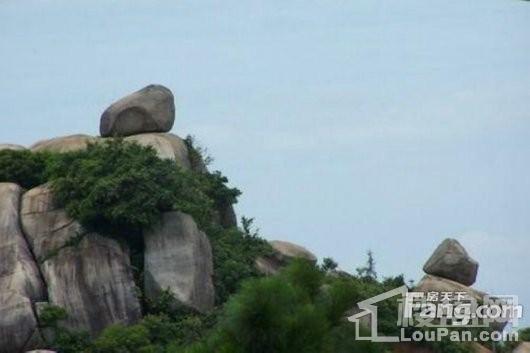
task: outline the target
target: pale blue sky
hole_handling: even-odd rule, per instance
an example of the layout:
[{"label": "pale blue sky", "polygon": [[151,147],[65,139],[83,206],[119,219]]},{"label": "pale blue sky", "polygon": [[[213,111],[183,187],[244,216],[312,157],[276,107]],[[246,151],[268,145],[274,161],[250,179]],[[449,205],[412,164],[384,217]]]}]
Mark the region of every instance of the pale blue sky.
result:
[{"label": "pale blue sky", "polygon": [[477,287],[498,294],[519,294],[530,309],[530,210],[530,2],[494,0],[428,2],[417,0],[383,1],[34,1],[0,1],[0,141],[28,145],[43,138],[76,133],[97,134],[100,114],[113,100],[153,82],[171,87],[177,99],[177,117],[173,132],[180,135],[193,134],[217,157],[213,167],[222,170],[244,193],[238,206],[239,213],[255,217],[263,235],[270,239],[286,239],[305,245],[320,256],[333,256],[344,269],[352,271],[364,262],[366,249],[374,250],[379,272],[385,275],[404,273],[407,278],[420,279],[422,265],[438,243],[447,236],[459,238],[481,265]]}]

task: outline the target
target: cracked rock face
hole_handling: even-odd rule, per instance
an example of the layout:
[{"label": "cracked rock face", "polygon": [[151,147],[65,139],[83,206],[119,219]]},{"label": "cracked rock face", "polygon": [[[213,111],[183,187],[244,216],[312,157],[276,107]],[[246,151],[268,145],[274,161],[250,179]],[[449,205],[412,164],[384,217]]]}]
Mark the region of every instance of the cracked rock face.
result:
[{"label": "cracked rock face", "polygon": [[41,280],[38,268],[29,249],[19,224],[19,217],[20,199],[22,190],[18,185],[9,183],[0,183],[0,314],[0,353],[18,352],[25,349],[31,349],[38,339],[38,333],[37,322],[32,305],[32,301],[44,299],[46,295],[44,285]]},{"label": "cracked rock face", "polygon": [[469,286],[475,283],[479,266],[477,262],[469,256],[467,252],[461,244],[456,239],[445,239],[438,247],[425,264],[423,269],[425,273],[449,279],[455,281],[464,285]]},{"label": "cracked rock face", "polygon": [[149,85],[149,86],[122,98],[111,105],[105,110],[101,117],[100,124],[100,133],[102,137],[111,137],[126,136],[143,133],[154,132],[167,132],[172,128],[175,117],[175,111],[174,98],[172,92],[166,87],[159,85]]},{"label": "cracked rock face", "polygon": [[160,222],[144,235],[145,251],[144,256],[145,260],[144,279],[146,296],[154,301],[163,290],[169,289],[178,301],[182,304],[202,312],[212,309],[214,305],[215,295],[212,278],[213,274],[213,260],[211,248],[208,238],[197,226],[191,216],[180,212],[168,212],[163,215]]},{"label": "cracked rock face", "polygon": [[101,236],[95,233],[86,233],[79,224],[68,217],[63,209],[57,208],[53,201],[53,196],[48,186],[44,185],[30,190],[23,195],[21,212],[22,226],[35,255],[40,262],[41,271],[47,285],[49,302],[65,309],[69,315],[65,324],[72,328],[86,330],[93,334],[97,333],[110,324],[119,323],[129,324],[139,319],[141,315],[140,305],[137,297],[127,248],[110,238]]}]

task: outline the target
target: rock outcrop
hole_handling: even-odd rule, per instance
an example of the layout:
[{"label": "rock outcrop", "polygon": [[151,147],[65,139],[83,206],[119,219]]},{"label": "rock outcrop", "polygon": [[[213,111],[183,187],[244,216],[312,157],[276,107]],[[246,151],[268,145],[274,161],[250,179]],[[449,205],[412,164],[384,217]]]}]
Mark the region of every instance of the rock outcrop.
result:
[{"label": "rock outcrop", "polygon": [[23,229],[35,255],[39,260],[42,274],[47,285],[49,302],[65,309],[69,315],[65,322],[68,327],[87,330],[94,335],[110,324],[119,323],[132,323],[140,318],[141,313],[130,266],[128,249],[111,238],[101,236],[95,233],[87,233],[78,223],[67,216],[65,210],[56,207],[50,188],[45,185],[28,191],[23,195],[21,215]]},{"label": "rock outcrop", "polygon": [[0,151],[5,150],[23,150],[27,149],[23,146],[14,144],[0,144]]},{"label": "rock outcrop", "polygon": [[438,247],[426,263],[423,269],[428,274],[446,278],[468,286],[472,285],[476,280],[478,269],[478,263],[470,257],[462,245],[456,239],[445,239]]},{"label": "rock outcrop", "polygon": [[5,353],[17,352],[34,348],[40,341],[36,316],[32,305],[32,301],[45,299],[46,295],[44,285],[41,279],[39,271],[20,228],[19,215],[20,201],[22,190],[19,186],[9,183],[0,183],[0,327],[0,352]]},{"label": "rock outcrop", "polygon": [[317,257],[304,247],[289,242],[276,240],[268,242],[274,250],[271,256],[261,256],[256,259],[255,264],[256,267],[259,272],[265,275],[273,275],[279,272],[281,268],[287,265],[291,261],[296,258],[299,258],[307,260],[313,263],[317,263]]},{"label": "rock outcrop", "polygon": [[101,116],[100,127],[100,132],[101,136],[106,137],[126,136],[143,133],[152,132],[167,132],[172,128],[175,117],[175,108],[173,95],[169,89],[160,85],[150,85],[117,101],[107,108]]},{"label": "rock outcrop", "polygon": [[33,152],[39,152],[43,151],[60,153],[71,152],[86,149],[89,143],[93,143],[97,142],[98,138],[88,135],[78,134],[76,135],[72,135],[54,138],[40,141],[32,145],[30,148]]},{"label": "rock outcrop", "polygon": [[188,149],[184,141],[179,137],[173,134],[167,133],[147,133],[130,136],[123,140],[136,143],[140,145],[151,147],[156,151],[159,158],[164,159],[168,159],[174,161],[183,168],[188,170],[191,169],[190,158],[189,160]]},{"label": "rock outcrop", "polygon": [[177,211],[163,214],[162,218],[158,224],[144,234],[145,249],[144,254],[144,276],[145,293],[148,298],[155,300],[163,290],[169,290],[179,303],[202,312],[212,309],[214,305],[215,295],[212,278],[213,274],[213,264],[211,247],[207,236],[199,230],[191,216]]},{"label": "rock outcrop", "polygon": [[448,279],[426,274],[420,281],[414,289],[414,291],[419,292],[427,293],[428,292],[439,292],[437,293],[448,292],[455,293],[460,292],[464,292],[471,297],[478,301],[482,302],[487,295],[485,292],[482,292],[457,282]]}]

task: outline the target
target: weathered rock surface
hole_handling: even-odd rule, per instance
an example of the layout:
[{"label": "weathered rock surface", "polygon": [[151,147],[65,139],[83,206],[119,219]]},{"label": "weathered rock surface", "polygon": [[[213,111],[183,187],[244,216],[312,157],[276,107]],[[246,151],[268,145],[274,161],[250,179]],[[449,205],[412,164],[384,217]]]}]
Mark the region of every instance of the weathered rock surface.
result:
[{"label": "weathered rock surface", "polygon": [[20,227],[20,215],[19,213],[22,190],[18,185],[10,183],[0,183],[0,288],[14,291],[33,300],[42,300],[45,296],[45,288],[40,276],[39,270]]},{"label": "weathered rock surface", "polygon": [[45,185],[30,190],[23,195],[21,212],[23,229],[36,257],[41,261],[41,271],[47,285],[49,302],[65,309],[70,316],[64,321],[69,328],[83,329],[95,334],[110,324],[119,323],[132,323],[139,319],[141,313],[130,266],[128,250],[113,239],[93,233],[86,233],[79,224],[68,217],[63,209],[59,209],[54,203],[50,189]]},{"label": "weathered rock surface", "polygon": [[0,353],[16,353],[30,349],[37,348],[39,344],[42,340],[39,333],[37,321],[33,310],[31,300],[27,297],[15,291],[7,290],[3,288],[0,292]]},{"label": "weathered rock surface", "polygon": [[82,150],[86,149],[89,143],[94,143],[98,141],[98,138],[91,136],[80,134],[76,134],[78,135],[73,135],[54,138],[40,141],[32,145],[30,149],[34,152],[44,151],[62,153],[75,151]]},{"label": "weathered rock surface", "polygon": [[215,295],[212,278],[213,274],[213,264],[211,247],[207,236],[199,229],[191,216],[177,211],[163,214],[162,218],[158,224],[144,234],[145,251],[144,274],[145,295],[151,299],[156,299],[162,291],[168,289],[175,297],[179,303],[202,312],[212,309],[214,305]]},{"label": "weathered rock surface", "polygon": [[468,286],[472,285],[476,280],[478,269],[478,263],[470,257],[462,245],[456,239],[445,239],[438,247],[426,263],[423,268],[426,273],[429,274],[446,278]]},{"label": "weathered rock surface", "polygon": [[23,150],[27,149],[23,146],[14,144],[0,144],[0,151],[3,150]]},{"label": "weathered rock surface", "polygon": [[175,111],[174,98],[172,92],[166,87],[159,85],[150,85],[117,101],[107,108],[101,117],[100,126],[100,132],[102,137],[121,136],[126,136],[143,133],[152,132],[167,132],[172,128],[175,117]]},{"label": "weathered rock surface", "polygon": [[169,159],[174,161],[183,168],[187,169],[191,168],[187,147],[184,141],[179,137],[173,134],[167,133],[147,133],[130,136],[124,139],[125,141],[138,143],[143,146],[150,146],[156,151],[159,158],[164,159]]},{"label": "weathered rock surface", "polygon": [[0,183],[0,352],[17,352],[32,348],[39,336],[35,314],[32,305],[32,300],[41,300],[45,298],[45,289],[40,277],[40,273],[21,231],[19,223],[19,211],[22,189],[15,184],[7,183]]},{"label": "weathered rock surface", "polygon": [[304,247],[288,242],[275,240],[269,242],[274,251],[272,255],[268,256],[261,256],[256,259],[255,264],[257,270],[264,275],[273,275],[279,272],[281,268],[287,265],[292,259],[299,258],[307,260],[313,263],[317,263],[317,257]]}]

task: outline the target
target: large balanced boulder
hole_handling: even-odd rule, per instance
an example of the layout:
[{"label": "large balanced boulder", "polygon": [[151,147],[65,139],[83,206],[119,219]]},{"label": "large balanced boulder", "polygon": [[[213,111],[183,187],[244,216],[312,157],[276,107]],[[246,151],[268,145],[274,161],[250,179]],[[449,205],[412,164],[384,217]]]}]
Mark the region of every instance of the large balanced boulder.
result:
[{"label": "large balanced boulder", "polygon": [[40,141],[32,145],[30,148],[33,152],[41,152],[43,151],[60,153],[71,152],[86,149],[89,144],[97,142],[98,138],[91,136],[80,134],[72,135],[59,137]]},{"label": "large balanced boulder", "polygon": [[478,263],[470,257],[462,245],[456,239],[445,239],[437,248],[424,266],[424,271],[429,274],[446,278],[468,286],[472,285],[476,280],[478,269]]},{"label": "large balanced boulder", "polygon": [[40,341],[36,317],[32,305],[32,301],[44,299],[46,295],[43,282],[42,283],[37,265],[33,258],[19,225],[19,212],[22,189],[15,184],[7,183],[0,183],[0,353],[19,352],[26,349],[33,349],[32,345],[36,344]]},{"label": "large balanced boulder", "polygon": [[174,98],[172,92],[166,87],[159,85],[150,85],[117,101],[108,107],[101,116],[100,125],[100,133],[102,137],[123,136],[127,136],[141,133],[154,132],[167,132],[172,128],[175,117],[175,111]]},{"label": "large balanced boulder", "polygon": [[145,250],[144,255],[144,276],[145,295],[152,300],[156,300],[164,290],[169,290],[179,304],[201,312],[205,312],[213,308],[215,297],[213,282],[213,260],[211,247],[207,236],[199,230],[192,216],[176,211],[163,214],[160,221],[148,231],[144,235]]},{"label": "large balanced boulder", "polygon": [[176,162],[180,166],[185,169],[191,169],[190,158],[189,160],[188,149],[184,141],[179,137],[170,133],[147,133],[143,134],[140,134],[127,137],[124,140],[128,142],[132,142],[144,146],[153,148],[156,152],[159,158],[164,159],[168,159]]},{"label": "large balanced boulder", "polygon": [[22,226],[35,256],[39,259],[41,271],[47,286],[49,302],[65,309],[68,314],[65,323],[69,328],[87,330],[94,335],[109,325],[117,323],[130,324],[139,319],[141,315],[140,305],[137,297],[127,248],[115,240],[95,233],[88,233],[75,221],[69,218],[64,209],[59,208],[54,202],[52,192],[48,186],[44,185],[26,192],[22,199],[21,216]]},{"label": "large balanced boulder", "polygon": [[294,259],[304,259],[313,263],[317,263],[317,257],[307,249],[299,245],[284,241],[275,240],[269,242],[273,250],[272,254],[265,256],[261,256],[256,259],[255,262],[256,269],[261,273],[265,275],[273,275],[279,272],[281,268],[285,266]]}]

